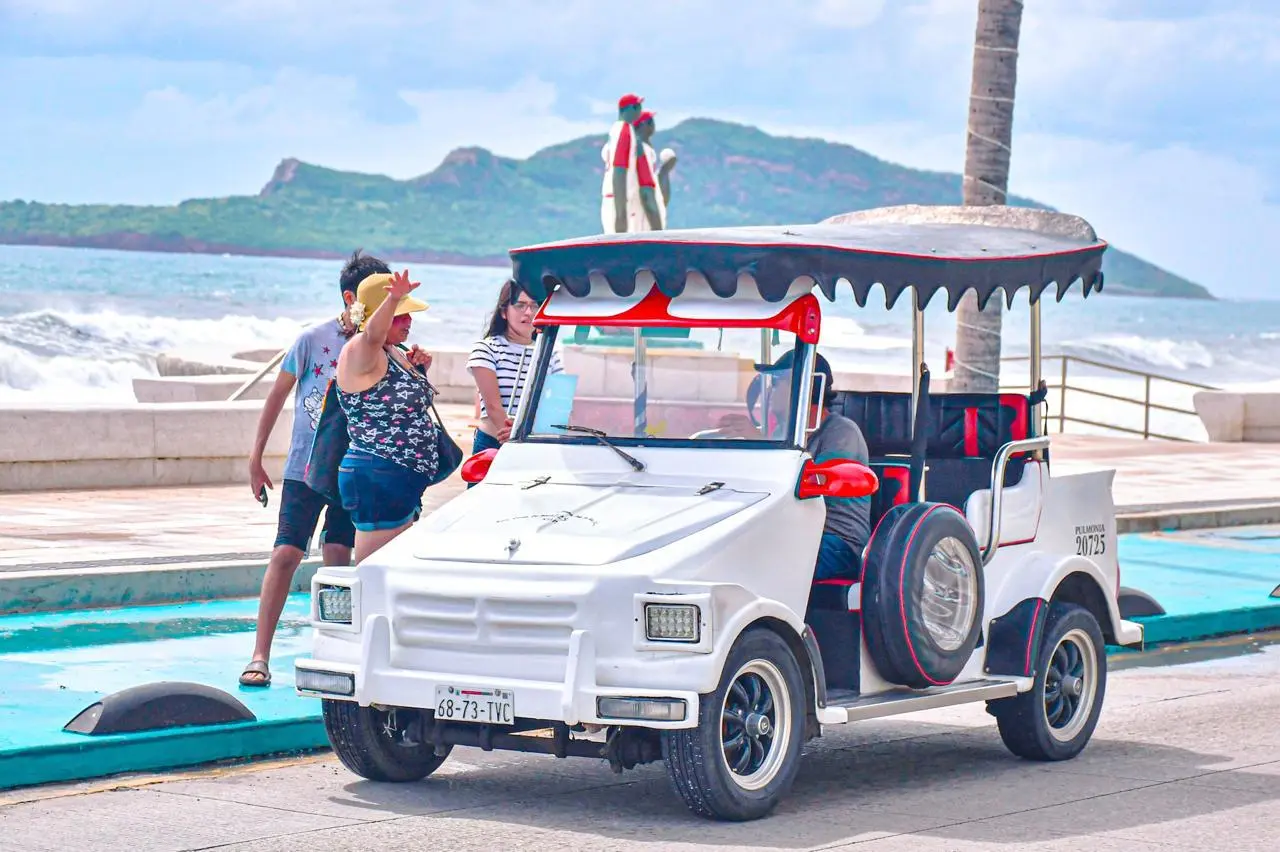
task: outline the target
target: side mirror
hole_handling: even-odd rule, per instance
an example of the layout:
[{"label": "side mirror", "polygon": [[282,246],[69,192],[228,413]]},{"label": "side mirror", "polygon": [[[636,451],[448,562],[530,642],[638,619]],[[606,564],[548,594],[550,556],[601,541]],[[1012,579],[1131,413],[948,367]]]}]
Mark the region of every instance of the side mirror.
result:
[{"label": "side mirror", "polygon": [[472,484],[480,482],[487,474],[498,451],[494,448],[489,448],[473,455],[464,461],[459,472],[463,481]]},{"label": "side mirror", "polygon": [[874,472],[866,465],[857,461],[837,458],[818,462],[809,459],[803,466],[795,495],[800,499],[808,499],[816,497],[857,498],[869,496],[879,489],[879,481]]}]

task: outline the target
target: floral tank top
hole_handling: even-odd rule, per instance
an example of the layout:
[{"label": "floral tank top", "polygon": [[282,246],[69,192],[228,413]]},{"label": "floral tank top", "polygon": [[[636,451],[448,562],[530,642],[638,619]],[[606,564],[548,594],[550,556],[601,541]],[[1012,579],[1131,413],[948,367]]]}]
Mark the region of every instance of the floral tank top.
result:
[{"label": "floral tank top", "polygon": [[339,402],[348,422],[348,432],[351,447],[402,465],[425,475],[434,475],[438,469],[437,426],[429,414],[434,392],[425,379],[412,374],[388,355],[388,368],[383,378],[369,389],[354,393],[347,393],[338,388]]}]

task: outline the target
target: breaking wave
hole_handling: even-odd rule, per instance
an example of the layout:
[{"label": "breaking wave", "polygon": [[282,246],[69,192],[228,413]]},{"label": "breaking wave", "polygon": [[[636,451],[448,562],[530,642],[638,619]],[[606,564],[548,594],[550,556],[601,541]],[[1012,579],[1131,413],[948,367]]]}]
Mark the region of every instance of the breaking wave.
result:
[{"label": "breaking wave", "polygon": [[0,317],[0,401],[133,401],[132,379],[156,374],[156,357],[163,352],[174,352],[196,358],[225,359],[238,351],[282,347],[291,341],[303,324],[296,320],[229,316],[205,319],[183,319],[167,317],[146,317],[108,311],[85,313],[44,310]]}]

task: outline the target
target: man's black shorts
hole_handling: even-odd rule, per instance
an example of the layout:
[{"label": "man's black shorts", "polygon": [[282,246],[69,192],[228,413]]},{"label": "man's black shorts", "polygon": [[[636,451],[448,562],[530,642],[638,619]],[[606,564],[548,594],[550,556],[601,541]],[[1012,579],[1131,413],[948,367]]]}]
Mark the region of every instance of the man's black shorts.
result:
[{"label": "man's black shorts", "polygon": [[281,486],[278,528],[275,546],[288,545],[307,552],[322,511],[326,511],[324,525],[320,540],[321,545],[334,544],[354,547],[355,530],[348,512],[341,505],[328,503],[324,497],[301,481],[284,479]]}]

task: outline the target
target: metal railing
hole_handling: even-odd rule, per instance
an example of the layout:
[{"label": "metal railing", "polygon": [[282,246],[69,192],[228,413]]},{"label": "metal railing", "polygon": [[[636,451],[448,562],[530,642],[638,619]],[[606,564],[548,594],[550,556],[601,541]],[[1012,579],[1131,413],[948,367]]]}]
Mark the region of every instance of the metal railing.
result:
[{"label": "metal railing", "polygon": [[[1042,359],[1044,376],[1050,394],[1048,400],[1057,400],[1057,411],[1052,413],[1047,405],[1043,417],[1042,434],[1048,434],[1050,425],[1056,421],[1059,434],[1065,432],[1068,423],[1104,429],[1151,439],[1192,442],[1191,438],[1158,432],[1152,428],[1152,412],[1160,412],[1199,419],[1196,410],[1152,401],[1153,383],[1162,383],[1191,390],[1218,390],[1212,386],[1070,355],[1044,355]],[[1142,407],[1143,428],[1101,422],[1095,419],[1067,414],[1068,392]],[[1084,386],[1070,381],[1069,368],[1071,363],[1110,374],[1143,379],[1142,395],[1124,395]],[[1025,383],[1018,384],[1007,380],[1001,386],[1001,390],[1025,390]],[[1028,362],[1028,356],[1011,356],[1002,358],[1002,362]],[[1059,370],[1049,370],[1048,363],[1055,361],[1059,362]]]},{"label": "metal railing", "polygon": [[255,374],[246,381],[229,396],[228,402],[237,401],[282,362],[288,350],[286,349],[280,351],[274,356]]}]

